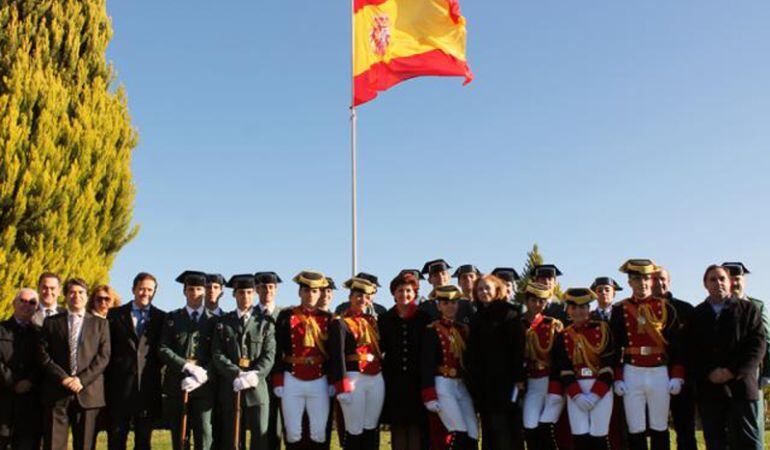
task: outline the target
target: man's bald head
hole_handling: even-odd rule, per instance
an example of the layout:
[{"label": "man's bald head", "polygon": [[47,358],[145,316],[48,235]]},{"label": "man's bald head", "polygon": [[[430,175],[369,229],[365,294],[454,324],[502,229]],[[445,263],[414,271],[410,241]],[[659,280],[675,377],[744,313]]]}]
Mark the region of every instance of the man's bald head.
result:
[{"label": "man's bald head", "polygon": [[670,274],[667,269],[662,267],[653,275],[653,295],[659,297],[663,297],[669,293],[671,280]]}]

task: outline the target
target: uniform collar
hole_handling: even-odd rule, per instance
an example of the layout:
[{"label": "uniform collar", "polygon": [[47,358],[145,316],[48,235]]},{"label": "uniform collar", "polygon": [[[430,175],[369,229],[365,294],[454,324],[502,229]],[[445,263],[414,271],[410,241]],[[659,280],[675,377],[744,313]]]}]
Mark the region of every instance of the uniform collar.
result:
[{"label": "uniform collar", "polygon": [[204,311],[204,307],[202,304],[199,308],[195,309],[190,308],[189,306],[185,306],[185,310],[187,311],[188,316],[192,317],[193,312],[197,312],[198,319],[199,321]]},{"label": "uniform collar", "polygon": [[250,308],[242,312],[240,309],[236,309],[236,314],[239,320],[243,320],[244,317],[250,317],[253,313],[253,308]]}]

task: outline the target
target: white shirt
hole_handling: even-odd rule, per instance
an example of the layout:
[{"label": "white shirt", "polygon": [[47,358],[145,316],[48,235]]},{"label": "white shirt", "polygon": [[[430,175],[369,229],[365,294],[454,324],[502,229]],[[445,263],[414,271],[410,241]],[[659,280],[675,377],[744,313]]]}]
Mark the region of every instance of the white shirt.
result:
[{"label": "white shirt", "polygon": [[236,313],[239,320],[243,321],[244,317],[248,317],[248,316],[252,315],[253,309],[254,308],[249,308],[248,310],[242,311],[238,309],[236,309]]},{"label": "white shirt", "polygon": [[270,305],[264,305],[260,303],[259,306],[262,313],[268,315],[272,315],[274,310],[275,310],[275,303],[271,303]]}]

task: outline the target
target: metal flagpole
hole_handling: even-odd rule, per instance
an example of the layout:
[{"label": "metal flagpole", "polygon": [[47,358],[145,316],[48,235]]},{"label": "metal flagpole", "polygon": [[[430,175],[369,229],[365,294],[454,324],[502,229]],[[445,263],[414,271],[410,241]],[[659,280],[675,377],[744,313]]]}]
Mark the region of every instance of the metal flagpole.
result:
[{"label": "metal flagpole", "polygon": [[351,0],[351,7],[350,11],[351,17],[351,102],[350,106],[351,146],[351,196],[352,244],[351,276],[355,276],[357,272],[358,258],[358,244],[357,240],[358,236],[357,215],[357,159],[356,138],[357,118],[355,105],[355,90],[354,86],[355,58],[355,0]]}]

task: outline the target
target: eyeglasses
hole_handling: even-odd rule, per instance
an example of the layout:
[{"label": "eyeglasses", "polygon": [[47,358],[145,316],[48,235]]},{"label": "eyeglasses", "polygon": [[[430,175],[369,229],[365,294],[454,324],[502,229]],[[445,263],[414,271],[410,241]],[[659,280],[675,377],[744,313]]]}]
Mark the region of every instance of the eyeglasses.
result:
[{"label": "eyeglasses", "polygon": [[93,299],[96,301],[103,302],[107,302],[111,301],[111,297],[107,296],[98,296]]},{"label": "eyeglasses", "polygon": [[22,304],[26,304],[32,306],[37,306],[39,302],[38,301],[37,299],[33,299],[27,300],[23,299],[19,299],[19,300]]}]

